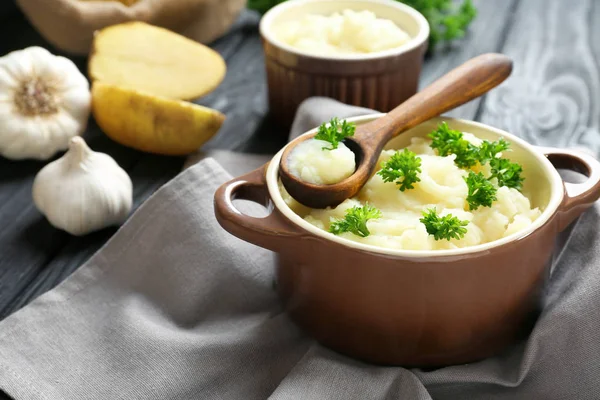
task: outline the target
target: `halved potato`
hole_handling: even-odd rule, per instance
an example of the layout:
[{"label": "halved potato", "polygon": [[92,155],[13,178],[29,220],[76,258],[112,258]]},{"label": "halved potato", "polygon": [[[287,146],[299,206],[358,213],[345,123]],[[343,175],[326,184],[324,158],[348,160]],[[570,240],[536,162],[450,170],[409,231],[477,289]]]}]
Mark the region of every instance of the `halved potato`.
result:
[{"label": "halved potato", "polygon": [[171,31],[141,22],[127,22],[102,29],[96,33],[89,62],[89,74],[93,80],[146,92],[159,96],[185,100],[194,99],[213,91],[223,80],[226,72],[226,65],[222,57],[210,48]]},{"label": "halved potato", "polygon": [[186,155],[195,151],[216,134],[225,119],[224,115],[218,111],[191,103],[161,97],[135,90],[99,82],[94,82],[92,89],[92,109],[94,117],[97,123],[107,136],[119,143],[145,152],[168,155]]}]

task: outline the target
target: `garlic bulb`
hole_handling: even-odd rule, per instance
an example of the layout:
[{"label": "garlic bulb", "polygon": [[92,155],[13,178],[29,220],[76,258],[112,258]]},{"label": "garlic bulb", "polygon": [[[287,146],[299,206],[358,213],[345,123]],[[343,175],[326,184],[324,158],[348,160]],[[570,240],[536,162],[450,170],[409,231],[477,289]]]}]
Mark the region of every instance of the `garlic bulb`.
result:
[{"label": "garlic bulb", "polygon": [[53,226],[78,236],[110,226],[120,224],[127,218],[132,206],[132,183],[127,173],[107,154],[92,151],[80,136],[70,139],[69,149],[62,157],[46,165],[36,176],[33,185],[33,199],[36,207],[49,221]]},{"label": "garlic bulb", "polygon": [[10,159],[19,159],[30,158],[44,160],[50,158],[59,151],[66,149],[70,138],[82,134],[86,127],[91,105],[91,98],[88,81],[80,72],[73,62],[66,58],[53,55],[43,48],[35,46],[12,52],[0,58],[0,155]]}]

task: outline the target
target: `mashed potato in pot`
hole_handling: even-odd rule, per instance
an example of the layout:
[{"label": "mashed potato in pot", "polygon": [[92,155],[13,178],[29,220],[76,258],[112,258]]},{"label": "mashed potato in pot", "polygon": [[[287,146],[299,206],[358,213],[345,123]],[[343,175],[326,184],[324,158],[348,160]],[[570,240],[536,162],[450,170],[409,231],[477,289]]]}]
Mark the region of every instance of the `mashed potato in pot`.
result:
[{"label": "mashed potato in pot", "polygon": [[[486,176],[490,175],[490,163],[465,168],[461,168],[455,164],[456,154],[441,156],[431,146],[431,140],[420,138],[413,138],[408,149],[420,158],[419,181],[414,182],[412,189],[400,190],[396,182],[386,182],[380,174],[374,174],[356,196],[345,201],[336,207],[319,210],[304,207],[289,196],[280,183],[280,188],[284,199],[293,211],[318,228],[328,231],[333,223],[344,219],[348,211],[355,207],[372,206],[380,211],[380,217],[368,220],[367,226],[370,233],[366,238],[350,232],[344,232],[339,235],[350,240],[380,247],[395,249],[426,250],[453,249],[487,243],[507,236],[526,228],[541,215],[539,208],[532,208],[529,199],[515,188],[499,185],[495,179],[489,181],[495,186],[495,199],[490,206],[481,206],[471,210],[468,202],[469,188],[465,179],[470,173],[479,172]],[[434,209],[440,217],[450,215],[465,223],[466,233],[460,238],[437,240],[428,231],[422,220],[424,211]],[[379,165],[381,166],[395,154],[397,150],[384,150],[380,156]],[[463,132],[463,138],[476,146],[481,145],[482,141],[474,136]],[[318,170],[319,166],[315,163],[314,167]]]},{"label": "mashed potato in pot", "polygon": [[393,22],[386,19],[378,18],[372,11],[355,11],[347,9],[329,16],[319,15],[306,15],[297,21],[287,22],[281,24],[275,28],[275,33],[278,38],[290,46],[309,53],[326,55],[333,54],[350,54],[373,53],[399,47],[405,44],[410,40],[410,36]]}]

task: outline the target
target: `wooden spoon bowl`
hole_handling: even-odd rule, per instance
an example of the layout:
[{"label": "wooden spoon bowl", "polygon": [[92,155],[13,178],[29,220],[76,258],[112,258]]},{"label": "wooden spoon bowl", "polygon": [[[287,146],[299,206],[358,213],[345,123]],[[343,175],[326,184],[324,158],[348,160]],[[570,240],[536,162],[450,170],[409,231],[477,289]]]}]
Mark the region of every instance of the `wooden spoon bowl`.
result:
[{"label": "wooden spoon bowl", "polygon": [[291,173],[288,161],[296,146],[304,141],[313,139],[315,134],[300,136],[287,146],[281,158],[279,173],[282,183],[289,194],[300,203],[313,208],[324,208],[337,205],[358,193],[376,169],[380,153],[389,140],[403,132],[447,111],[459,106],[484,94],[504,81],[512,73],[512,60],[503,54],[489,53],[474,58],[451,71],[382,117],[366,124],[358,126],[353,137],[348,138],[343,142],[355,153],[356,169],[351,176],[335,184],[324,185],[312,184],[304,181]]}]

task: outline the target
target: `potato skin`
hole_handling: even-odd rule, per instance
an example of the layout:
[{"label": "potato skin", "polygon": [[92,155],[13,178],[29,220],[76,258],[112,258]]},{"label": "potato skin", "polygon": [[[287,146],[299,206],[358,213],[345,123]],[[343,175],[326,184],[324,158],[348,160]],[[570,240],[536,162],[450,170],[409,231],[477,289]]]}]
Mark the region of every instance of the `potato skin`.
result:
[{"label": "potato skin", "polygon": [[224,114],[212,109],[186,102],[159,97],[142,92],[103,83],[95,82],[92,88],[92,112],[97,123],[107,136],[121,144],[145,152],[166,155],[186,155],[194,152],[217,133],[225,119]]}]

